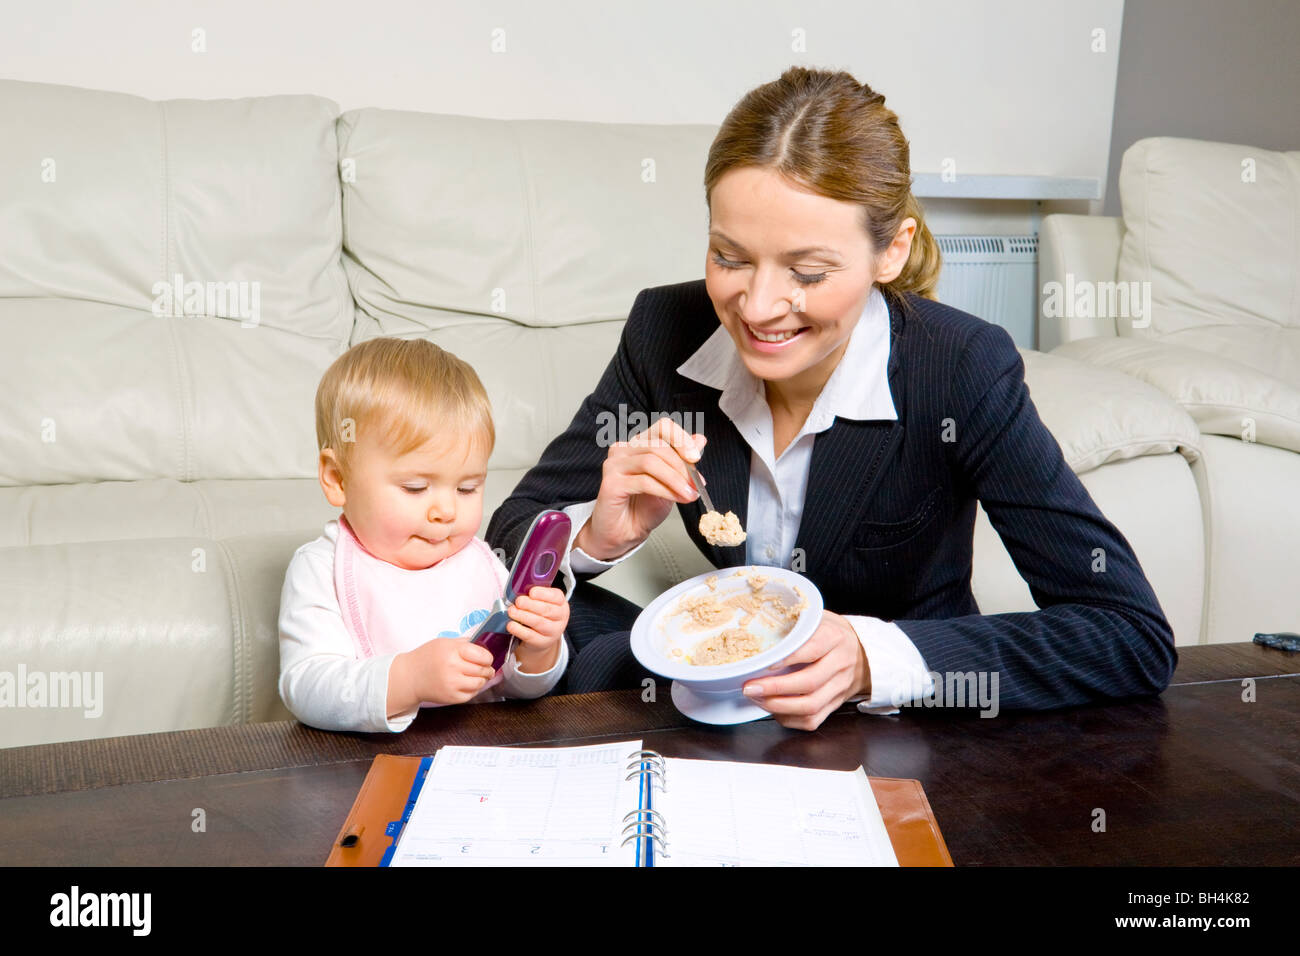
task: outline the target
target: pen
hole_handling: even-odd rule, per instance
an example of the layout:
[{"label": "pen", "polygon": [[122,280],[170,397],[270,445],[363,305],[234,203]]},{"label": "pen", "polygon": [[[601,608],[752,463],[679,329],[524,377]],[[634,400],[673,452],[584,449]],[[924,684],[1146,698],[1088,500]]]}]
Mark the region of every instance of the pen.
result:
[{"label": "pen", "polygon": [[355,847],[365,829],[364,824],[358,824],[348,830],[339,842],[339,847],[350,848]]}]

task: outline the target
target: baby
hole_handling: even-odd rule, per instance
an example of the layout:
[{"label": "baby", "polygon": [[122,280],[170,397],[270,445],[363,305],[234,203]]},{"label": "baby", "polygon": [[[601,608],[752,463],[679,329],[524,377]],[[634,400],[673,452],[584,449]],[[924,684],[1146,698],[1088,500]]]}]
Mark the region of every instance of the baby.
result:
[{"label": "baby", "polygon": [[315,399],[320,484],[327,501],[343,513],[326,524],[323,535],[297,549],[286,571],[279,618],[280,694],[288,709],[304,723],[329,730],[402,732],[421,707],[540,696],[553,689],[569,663],[563,633],[570,613],[563,589],[536,586],[510,606],[508,630],[516,639],[501,671],[493,673],[491,652],[462,638],[487,616],[508,581],[508,568],[476,534],[482,518],[487,464],[496,438],[487,394],[471,366],[426,340],[381,337],[358,344],[339,357],[324,374]]}]

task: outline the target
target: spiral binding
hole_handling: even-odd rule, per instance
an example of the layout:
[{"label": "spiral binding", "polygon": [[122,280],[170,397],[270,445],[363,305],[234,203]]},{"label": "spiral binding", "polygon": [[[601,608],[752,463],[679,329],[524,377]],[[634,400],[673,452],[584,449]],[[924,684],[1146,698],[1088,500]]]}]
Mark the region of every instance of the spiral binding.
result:
[{"label": "spiral binding", "polygon": [[[645,841],[641,849],[648,850],[651,845],[657,845],[660,854],[664,857],[669,857],[667,836],[668,832],[664,818],[659,811],[651,808],[639,808],[625,815],[622,833],[624,837],[620,846],[624,846],[633,841]],[[644,777],[651,795],[656,785],[661,793],[667,790],[666,761],[657,751],[639,750],[628,754],[629,762],[625,768],[629,771],[624,779],[629,780],[635,777]]]}]

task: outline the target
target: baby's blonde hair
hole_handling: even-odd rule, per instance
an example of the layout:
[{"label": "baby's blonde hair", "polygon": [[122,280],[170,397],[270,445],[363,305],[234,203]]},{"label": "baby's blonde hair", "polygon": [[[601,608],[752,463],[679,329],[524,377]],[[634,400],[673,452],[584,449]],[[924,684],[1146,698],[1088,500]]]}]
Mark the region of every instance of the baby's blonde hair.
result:
[{"label": "baby's blonde hair", "polygon": [[376,337],[357,344],[338,357],[324,373],[315,397],[316,428],[319,448],[332,450],[345,484],[348,478],[357,435],[364,428],[374,428],[380,439],[397,457],[409,453],[435,439],[455,435],[469,438],[490,454],[496,439],[488,395],[474,369],[464,361],[427,340]]}]

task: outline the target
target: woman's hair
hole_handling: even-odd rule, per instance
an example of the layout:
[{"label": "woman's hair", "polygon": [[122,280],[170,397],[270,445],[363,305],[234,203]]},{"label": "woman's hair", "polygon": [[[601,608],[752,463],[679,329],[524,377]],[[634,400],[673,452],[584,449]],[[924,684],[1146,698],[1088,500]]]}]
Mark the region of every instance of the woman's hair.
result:
[{"label": "woman's hair", "polygon": [[453,436],[467,437],[490,453],[496,439],[488,395],[472,366],[427,340],[378,337],[357,344],[338,357],[326,371],[318,387],[315,400],[316,431],[320,450],[332,449],[346,484],[359,431],[374,427],[381,442],[399,457],[435,440]]},{"label": "woman's hair", "polygon": [[904,291],[932,299],[942,264],[939,248],[912,193],[908,141],[902,134],[896,113],[885,107],[885,96],[856,81],[849,73],[791,67],[776,80],[753,89],[734,106],[724,120],[709,150],[704,182],[707,203],[717,182],[731,169],[750,167],[769,169],[804,188],[833,199],[861,204],[864,228],[877,255],[886,251],[904,218],[916,219],[909,257],[898,277],[880,287],[905,307]]}]

